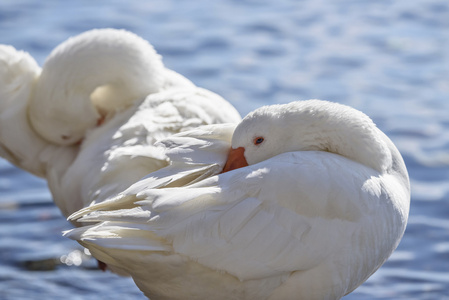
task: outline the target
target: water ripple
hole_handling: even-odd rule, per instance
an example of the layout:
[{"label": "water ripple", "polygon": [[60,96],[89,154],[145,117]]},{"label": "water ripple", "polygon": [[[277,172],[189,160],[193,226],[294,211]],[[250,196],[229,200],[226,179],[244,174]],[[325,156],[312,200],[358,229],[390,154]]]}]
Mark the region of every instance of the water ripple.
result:
[{"label": "water ripple", "polygon": [[[233,103],[243,115],[262,105],[312,98],[332,100],[353,106],[365,112],[391,137],[403,155],[411,177],[412,195],[410,222],[399,248],[386,264],[363,285],[344,299],[449,299],[449,244],[449,153],[449,122],[447,116],[449,100],[449,4],[446,0],[386,1],[324,1],[298,1],[290,0],[268,1],[203,0],[193,1],[167,0],[141,1],[82,1],[73,2],[22,0],[0,1],[0,43],[10,44],[29,52],[41,65],[54,47],[69,37],[94,27],[112,27],[130,29],[151,42],[162,56],[166,65],[186,76],[196,84],[218,93]],[[95,261],[84,259],[79,267],[75,266],[84,255],[77,244],[61,236],[61,232],[71,227],[53,204],[45,182],[21,171],[0,159],[0,299],[145,299],[131,280],[95,270]]]}]

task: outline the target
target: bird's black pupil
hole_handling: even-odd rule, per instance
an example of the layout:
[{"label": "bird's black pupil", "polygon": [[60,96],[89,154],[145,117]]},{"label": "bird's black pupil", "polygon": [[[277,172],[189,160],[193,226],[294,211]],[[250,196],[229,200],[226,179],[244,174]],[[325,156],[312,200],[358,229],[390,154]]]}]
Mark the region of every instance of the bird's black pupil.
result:
[{"label": "bird's black pupil", "polygon": [[256,144],[259,144],[263,142],[265,140],[262,138],[257,138],[256,140]]}]

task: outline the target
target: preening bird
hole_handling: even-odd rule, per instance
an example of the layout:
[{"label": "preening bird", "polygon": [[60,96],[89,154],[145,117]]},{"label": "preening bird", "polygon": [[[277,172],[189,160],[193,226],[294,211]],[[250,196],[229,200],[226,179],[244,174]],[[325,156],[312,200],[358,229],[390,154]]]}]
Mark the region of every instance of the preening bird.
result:
[{"label": "preening bird", "polygon": [[170,160],[170,165],[146,176],[122,193],[103,202],[83,209],[72,215],[70,219],[92,224],[64,233],[89,249],[96,258],[131,275],[139,288],[152,300],[165,299],[339,299],[359,286],[385,262],[399,244],[407,223],[410,197],[409,178],[402,157],[390,139],[363,113],[347,106],[320,100],[310,100],[259,108],[245,117],[240,123],[211,125],[171,136],[161,141]]},{"label": "preening bird", "polygon": [[122,191],[143,176],[168,165],[168,160],[161,150],[153,145],[156,140],[201,125],[226,122],[238,122],[241,118],[237,111],[225,100],[212,92],[199,88],[179,74],[164,67],[160,56],[147,41],[128,31],[112,29],[98,29],[85,32],[67,40],[53,50],[41,68],[29,54],[6,45],[0,45],[0,155],[20,168],[46,179],[55,202],[65,216],[93,203],[97,203]]}]

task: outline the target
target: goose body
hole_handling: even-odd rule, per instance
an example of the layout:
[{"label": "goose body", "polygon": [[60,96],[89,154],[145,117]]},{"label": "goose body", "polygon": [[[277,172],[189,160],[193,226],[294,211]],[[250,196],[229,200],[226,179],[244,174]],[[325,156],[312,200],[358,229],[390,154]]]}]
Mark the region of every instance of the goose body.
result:
[{"label": "goose body", "polygon": [[75,213],[70,219],[94,224],[69,231],[65,234],[90,249],[95,257],[130,274],[140,289],[151,299],[339,299],[359,286],[384,263],[397,246],[404,232],[408,217],[410,194],[409,179],[402,157],[390,139],[363,113],[343,105],[319,100],[311,100],[261,108],[251,113],[238,124],[211,125],[172,136],[162,141],[171,164],[139,181],[118,196]]},{"label": "goose body", "polygon": [[49,184],[58,206],[63,211],[64,215],[68,215],[82,208],[114,196],[121,192],[146,175],[168,165],[169,161],[162,148],[154,144],[158,140],[179,132],[192,129],[202,125],[220,123],[239,120],[239,114],[229,103],[219,96],[207,90],[200,88],[183,89],[179,88],[152,94],[131,108],[120,113],[102,126],[91,131],[86,137],[76,158],[64,172],[53,172],[48,174]]},{"label": "goose body", "polygon": [[0,45],[0,155],[19,167],[35,175],[46,178],[54,200],[65,216],[93,203],[97,203],[123,190],[142,176],[167,165],[167,157],[153,145],[155,140],[200,125],[223,122],[233,122],[241,120],[238,112],[227,102],[216,94],[197,87],[181,75],[164,67],[160,57],[148,42],[127,31],[111,29],[100,29],[86,32],[70,39],[58,46],[49,56],[41,69],[30,55],[6,45]]}]

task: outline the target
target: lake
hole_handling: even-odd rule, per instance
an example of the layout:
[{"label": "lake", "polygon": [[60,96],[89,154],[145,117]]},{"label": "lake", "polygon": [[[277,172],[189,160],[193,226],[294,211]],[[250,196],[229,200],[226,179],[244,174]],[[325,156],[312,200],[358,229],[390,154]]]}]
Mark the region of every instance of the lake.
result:
[{"label": "lake", "polygon": [[[263,105],[315,98],[347,104],[365,112],[393,141],[401,152],[408,168],[412,187],[412,197],[409,223],[403,239],[395,253],[368,281],[343,299],[449,299],[449,2],[445,0],[388,1],[384,0],[294,1],[208,0],[186,1],[177,0],[129,1],[61,1],[1,0],[0,5],[0,42],[29,52],[41,65],[52,49],[69,37],[93,28],[111,27],[128,29],[148,40],[163,57],[166,66],[182,74],[198,85],[218,93],[233,104],[243,116],[252,110]],[[86,259],[81,247],[75,242],[61,236],[61,232],[71,227],[53,203],[45,181],[28,174],[0,159],[0,299],[146,299],[129,279],[96,270],[94,260]]]}]

